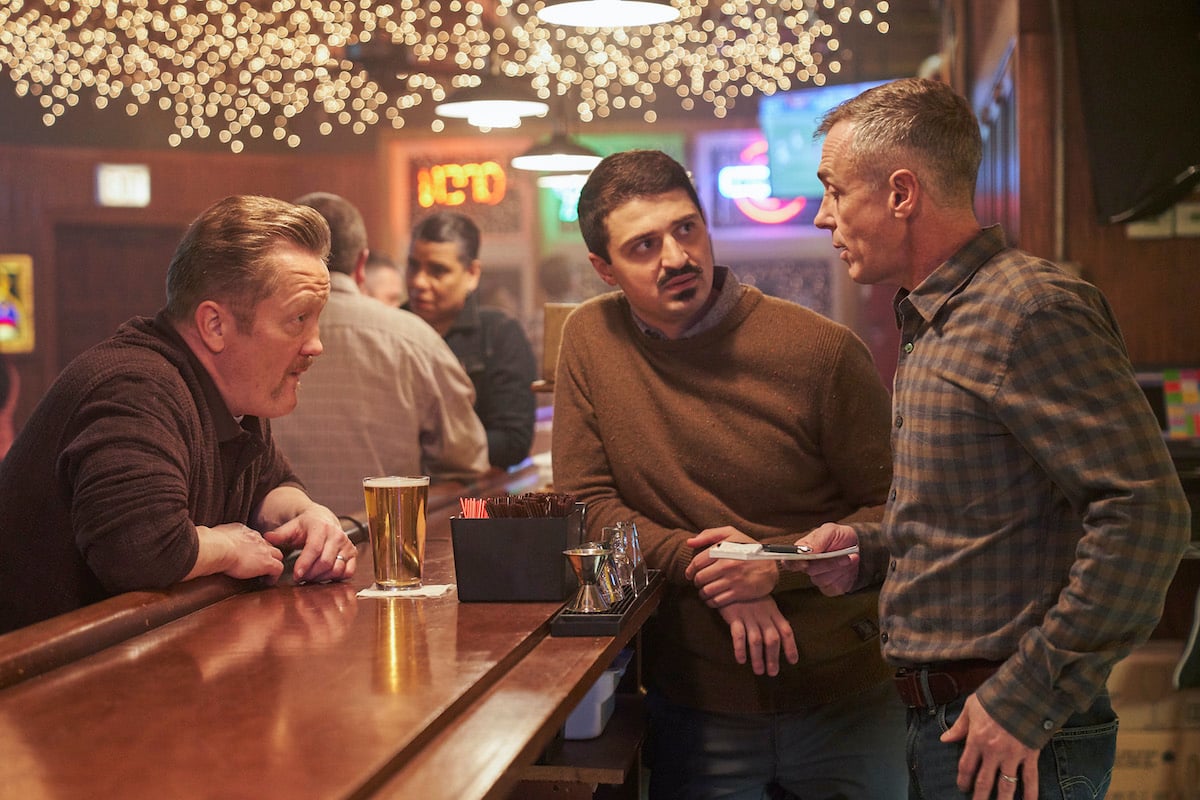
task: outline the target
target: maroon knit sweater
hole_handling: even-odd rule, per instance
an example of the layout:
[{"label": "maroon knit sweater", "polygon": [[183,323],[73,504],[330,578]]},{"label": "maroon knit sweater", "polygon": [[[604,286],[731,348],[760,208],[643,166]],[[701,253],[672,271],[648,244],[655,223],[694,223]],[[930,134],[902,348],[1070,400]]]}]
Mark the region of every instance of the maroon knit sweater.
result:
[{"label": "maroon knit sweater", "polygon": [[138,318],[123,324],[113,337],[79,356],[64,370],[38,405],[0,467],[0,633],[26,625],[125,591],[166,587],[181,580],[194,565],[198,549],[195,526],[247,521],[269,491],[284,483],[299,483],[272,443],[268,421],[246,416],[238,426],[208,376],[178,336],[163,320]]}]

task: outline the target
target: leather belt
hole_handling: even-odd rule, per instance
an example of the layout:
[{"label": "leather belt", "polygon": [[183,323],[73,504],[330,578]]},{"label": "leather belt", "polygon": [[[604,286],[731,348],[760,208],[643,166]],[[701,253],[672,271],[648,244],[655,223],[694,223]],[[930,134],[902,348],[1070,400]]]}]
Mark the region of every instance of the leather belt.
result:
[{"label": "leather belt", "polygon": [[969,661],[946,662],[899,669],[894,678],[895,685],[904,703],[910,708],[925,709],[950,703],[973,692],[997,671],[1002,662],[967,660]]}]

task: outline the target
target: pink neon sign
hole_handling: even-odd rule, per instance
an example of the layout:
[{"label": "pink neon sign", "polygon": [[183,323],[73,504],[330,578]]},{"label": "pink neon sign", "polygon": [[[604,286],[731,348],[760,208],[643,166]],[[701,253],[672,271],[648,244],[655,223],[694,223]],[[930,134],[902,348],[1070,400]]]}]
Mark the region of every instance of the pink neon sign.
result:
[{"label": "pink neon sign", "polygon": [[[806,205],[806,199],[802,197],[788,200],[766,197],[758,199],[744,197],[732,199],[741,212],[750,219],[763,224],[782,224],[798,216]],[[767,143],[765,139],[758,139],[743,149],[738,156],[743,164],[767,164]]]}]

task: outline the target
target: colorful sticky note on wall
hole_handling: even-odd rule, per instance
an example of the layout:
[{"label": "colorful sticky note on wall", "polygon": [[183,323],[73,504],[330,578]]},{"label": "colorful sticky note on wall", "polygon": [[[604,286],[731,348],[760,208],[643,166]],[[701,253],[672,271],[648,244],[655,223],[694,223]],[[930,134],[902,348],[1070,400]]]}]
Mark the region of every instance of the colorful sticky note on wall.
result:
[{"label": "colorful sticky note on wall", "polygon": [[1168,438],[1177,439],[1194,438],[1200,435],[1200,369],[1171,369],[1164,371],[1164,392],[1168,429],[1167,434]]}]

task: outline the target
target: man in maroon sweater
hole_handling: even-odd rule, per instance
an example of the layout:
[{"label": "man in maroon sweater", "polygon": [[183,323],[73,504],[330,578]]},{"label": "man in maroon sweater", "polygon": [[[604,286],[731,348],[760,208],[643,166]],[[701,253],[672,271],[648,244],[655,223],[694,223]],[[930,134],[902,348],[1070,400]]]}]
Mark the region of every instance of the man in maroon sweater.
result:
[{"label": "man in maroon sweater", "polygon": [[164,587],[196,577],[219,573],[274,582],[283,572],[283,549],[300,549],[293,571],[299,581],[339,580],[353,575],[356,551],[333,513],[309,498],[272,441],[268,419],[292,411],[301,375],[321,352],[316,322],[329,293],[327,225],[317,212],[265,197],[229,197],[208,209],[189,227],[168,269],[166,307],[155,317],[130,319],[110,338],[73,360],[51,386],[0,466],[0,632],[15,629],[126,591]]}]

